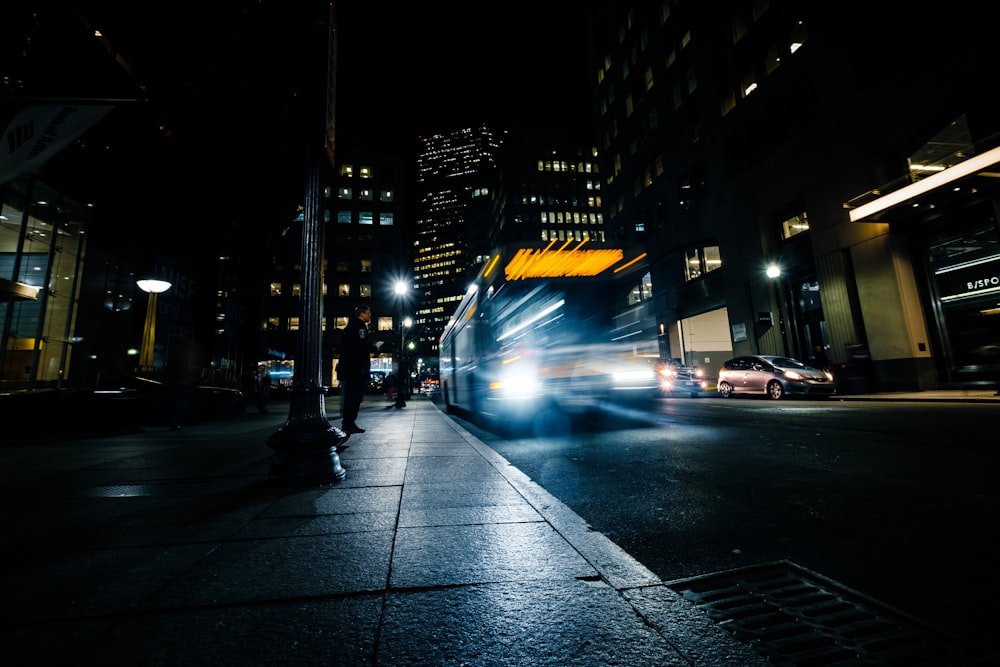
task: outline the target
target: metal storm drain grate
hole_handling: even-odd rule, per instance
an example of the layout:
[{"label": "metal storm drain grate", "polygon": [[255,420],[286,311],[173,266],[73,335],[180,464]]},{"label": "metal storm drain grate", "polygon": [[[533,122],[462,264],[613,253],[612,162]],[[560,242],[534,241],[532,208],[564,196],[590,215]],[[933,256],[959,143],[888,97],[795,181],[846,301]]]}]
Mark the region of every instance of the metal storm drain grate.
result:
[{"label": "metal storm drain grate", "polygon": [[921,666],[959,667],[964,665],[983,664],[984,651],[965,644],[845,587],[790,562],[782,561],[670,582],[666,585],[703,610],[737,639],[749,645],[774,665],[788,667]]}]

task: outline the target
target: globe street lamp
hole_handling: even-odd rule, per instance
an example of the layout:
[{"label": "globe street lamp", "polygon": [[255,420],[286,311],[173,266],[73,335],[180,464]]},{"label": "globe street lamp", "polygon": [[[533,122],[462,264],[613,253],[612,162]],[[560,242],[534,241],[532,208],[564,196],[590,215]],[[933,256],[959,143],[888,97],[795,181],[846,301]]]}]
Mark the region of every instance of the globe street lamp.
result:
[{"label": "globe street lamp", "polygon": [[139,360],[139,372],[152,372],[154,368],[155,327],[156,323],[158,295],[165,292],[171,288],[171,283],[166,281],[154,279],[141,279],[136,283],[139,288],[148,294],[146,314]]}]

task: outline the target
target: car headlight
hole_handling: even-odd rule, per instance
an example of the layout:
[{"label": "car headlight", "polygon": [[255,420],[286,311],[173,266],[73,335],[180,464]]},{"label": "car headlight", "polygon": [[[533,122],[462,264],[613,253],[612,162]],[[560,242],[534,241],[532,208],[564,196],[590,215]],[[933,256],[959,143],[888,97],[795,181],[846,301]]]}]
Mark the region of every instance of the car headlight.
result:
[{"label": "car headlight", "polygon": [[784,374],[787,379],[794,380],[800,380],[804,377],[797,371],[790,370],[788,371],[784,371]]},{"label": "car headlight", "polygon": [[613,381],[617,384],[624,384],[643,381],[651,381],[655,377],[654,372],[650,369],[631,369],[633,370],[618,371],[613,374]]}]

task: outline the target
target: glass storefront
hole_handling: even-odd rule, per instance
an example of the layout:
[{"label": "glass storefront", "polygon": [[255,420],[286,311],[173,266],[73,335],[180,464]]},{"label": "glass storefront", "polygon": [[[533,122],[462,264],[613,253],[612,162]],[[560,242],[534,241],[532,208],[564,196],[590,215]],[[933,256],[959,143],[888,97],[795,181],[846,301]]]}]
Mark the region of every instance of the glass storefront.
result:
[{"label": "glass storefront", "polygon": [[939,305],[939,327],[950,370],[958,381],[993,380],[1000,376],[1000,234],[996,225],[992,223],[928,246],[928,260],[931,272],[934,295]]},{"label": "glass storefront", "polygon": [[0,323],[2,338],[0,349],[0,382],[4,388],[32,388],[38,386],[60,385],[65,381],[75,340],[74,327],[85,253],[85,208],[67,200],[38,182],[20,178],[5,185],[0,199]]}]

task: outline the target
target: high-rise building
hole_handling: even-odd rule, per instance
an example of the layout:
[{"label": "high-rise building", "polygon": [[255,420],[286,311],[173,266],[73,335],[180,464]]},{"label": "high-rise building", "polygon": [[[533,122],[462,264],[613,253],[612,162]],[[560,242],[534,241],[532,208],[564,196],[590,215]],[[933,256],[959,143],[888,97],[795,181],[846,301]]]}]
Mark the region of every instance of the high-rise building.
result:
[{"label": "high-rise building", "polygon": [[[916,13],[904,3],[829,4],[776,0],[719,3],[634,0],[599,4],[591,18],[592,97],[609,229],[620,242],[644,245],[651,279],[643,298],[654,317],[644,336],[661,340],[665,354],[715,370],[729,355],[758,353],[809,357],[817,347],[832,362],[843,389],[911,390],[958,383],[995,382],[1000,372],[1000,233],[998,225],[1000,146],[1000,99],[995,92],[998,68],[988,27],[998,17],[992,5],[970,13],[946,4]],[[934,54],[916,61],[906,56],[931,45]]]},{"label": "high-rise building", "polygon": [[416,160],[415,218],[413,230],[413,279],[420,303],[414,323],[419,353],[436,357],[438,340],[445,325],[462,299],[468,280],[479,268],[490,249],[490,232],[493,226],[492,209],[496,188],[499,155],[505,135],[485,125],[420,137]]},{"label": "high-rise building", "polygon": [[590,246],[603,247],[607,241],[604,225],[598,157],[589,126],[535,124],[518,126],[510,130],[503,148],[494,211],[494,219],[489,234],[489,247],[512,243],[585,242]]},{"label": "high-rise building", "polygon": [[[374,360],[373,371],[389,373],[399,348],[400,313],[410,315],[411,311],[395,292],[396,281],[410,280],[411,265],[405,209],[404,180],[406,173],[401,155],[344,149],[324,191],[323,211],[325,232],[323,275],[323,342],[322,381],[325,386],[337,387],[336,366],[339,357],[340,335],[358,305],[369,305],[372,311],[371,329],[375,340],[387,343],[385,355]],[[302,215],[287,222],[281,242],[270,248],[270,259],[260,273],[268,281],[261,323],[262,345],[257,358],[266,362],[273,384],[290,386],[300,323],[301,274],[299,261]]]}]

